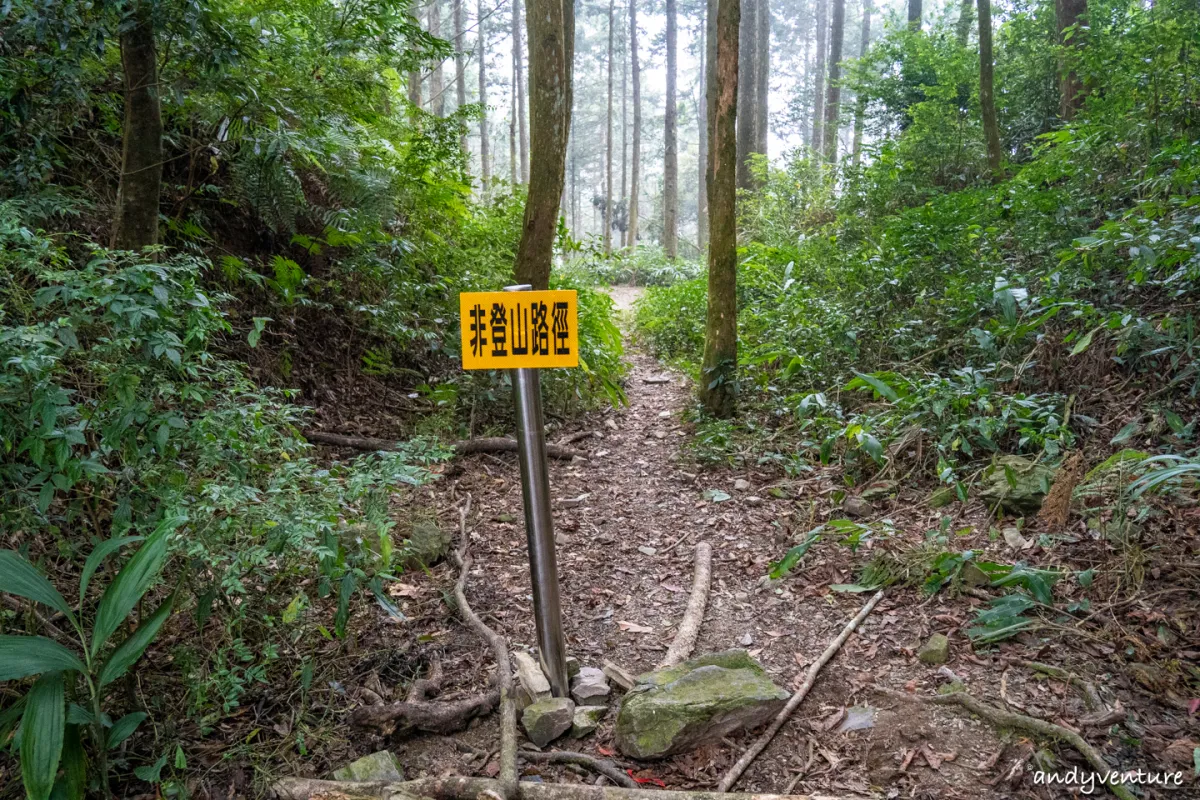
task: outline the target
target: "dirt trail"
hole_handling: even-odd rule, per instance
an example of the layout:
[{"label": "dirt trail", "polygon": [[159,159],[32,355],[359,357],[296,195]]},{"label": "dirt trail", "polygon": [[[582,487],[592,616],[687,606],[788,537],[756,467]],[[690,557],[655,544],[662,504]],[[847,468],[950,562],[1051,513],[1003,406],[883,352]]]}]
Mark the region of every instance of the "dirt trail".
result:
[{"label": "dirt trail", "polygon": [[[714,546],[713,586],[696,653],[742,646],[757,657],[779,685],[789,689],[861,606],[867,595],[831,592],[828,585],[854,581],[844,546],[811,554],[800,575],[771,586],[765,579],[770,564],[816,523],[841,515],[826,499],[834,486],[824,473],[801,480],[779,480],[777,472],[698,471],[681,450],[689,430],[681,415],[690,402],[689,382],[631,346],[627,407],[592,415],[572,428],[600,434],[576,444],[591,451],[583,463],[551,462],[551,478],[565,629],[570,654],[595,667],[610,659],[635,673],[651,669],[669,646],[686,605],[695,543],[703,539]],[[953,711],[902,705],[870,691],[873,683],[930,694],[947,681],[937,668],[918,663],[912,650],[934,631],[951,634],[951,668],[982,696],[993,690],[1002,670],[972,656],[955,632],[967,618],[960,602],[956,609],[921,603],[917,592],[898,590],[886,597],[825,670],[807,701],[735,787],[740,791],[890,792],[908,797],[1007,796],[1000,781],[1012,769],[1018,776],[1033,750],[1026,744],[1003,744],[992,729]],[[468,491],[474,498],[469,526],[476,565],[467,584],[472,603],[518,650],[535,644],[518,470],[512,457],[475,456],[461,461],[458,473],[429,490],[444,523],[457,525],[456,508]],[[455,698],[483,687],[491,668],[484,645],[455,623],[437,599],[454,581],[453,571],[445,565],[418,576],[403,609],[413,618],[403,635],[425,634],[425,641],[391,667],[392,678],[412,678],[423,660],[440,656],[451,679],[444,697]],[[650,764],[623,763],[674,788],[711,788],[753,737],[742,734],[716,747]],[[415,773],[488,772],[486,759],[470,760],[437,737],[415,737],[393,746]],[[615,706],[599,732],[583,741],[562,740],[556,746],[610,755]],[[847,707],[868,704],[876,709],[873,728],[845,733],[836,730]],[[493,715],[459,737],[484,752],[495,747],[496,723]],[[1005,672],[1008,696],[1044,700],[1045,685]],[[638,292],[620,288],[612,294],[627,309]],[[569,780],[569,774],[543,767],[533,771]],[[1054,708],[1068,706],[1072,697],[1049,697]],[[572,431],[553,431],[552,442]]]}]

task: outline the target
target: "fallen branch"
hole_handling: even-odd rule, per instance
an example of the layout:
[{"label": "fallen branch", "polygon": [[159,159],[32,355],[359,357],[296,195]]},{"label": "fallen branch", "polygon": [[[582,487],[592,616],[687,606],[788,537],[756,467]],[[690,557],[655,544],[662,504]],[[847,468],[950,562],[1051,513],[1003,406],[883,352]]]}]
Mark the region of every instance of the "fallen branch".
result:
[{"label": "fallen branch", "polygon": [[[1076,749],[1101,776],[1106,776],[1114,770],[1092,746],[1077,733],[1065,727],[1030,716],[1000,709],[984,703],[964,692],[953,692],[949,694],[927,697],[916,696],[877,686],[876,690],[887,696],[906,701],[929,705],[957,705],[969,711],[999,727],[1019,729],[1039,735],[1068,743]],[[1131,791],[1121,783],[1105,782],[1110,791],[1121,800],[1136,800]]]},{"label": "fallen branch", "polygon": [[[348,436],[317,431],[304,431],[303,435],[311,442],[368,451],[395,451],[401,449],[402,443],[395,441],[369,437]],[[517,440],[501,437],[484,437],[460,441],[451,446],[457,456],[479,453],[516,452],[518,448]],[[547,454],[550,458],[570,460],[576,457],[587,458],[586,452],[560,445],[547,443],[546,448]]]},{"label": "fallen branch", "polygon": [[850,621],[816,661],[810,666],[804,682],[789,700],[767,729],[751,746],[726,773],[718,785],[718,792],[728,792],[755,758],[764,750],[791,715],[799,706],[813,686],[820,671],[842,646],[851,634],[883,597],[884,591],[880,590],[872,597],[854,618]]},{"label": "fallen branch", "polygon": [[693,584],[685,614],[678,628],[676,636],[664,658],[658,665],[658,669],[673,666],[687,659],[693,650],[706,609],[711,580],[711,570],[712,548],[707,542],[701,542],[696,545]]},{"label": "fallen branch", "polygon": [[1076,688],[1082,693],[1085,703],[1090,711],[1104,712],[1109,710],[1107,704],[1101,699],[1095,686],[1072,672],[1052,665],[1027,660],[1019,662],[1030,669],[1039,673],[1044,674],[1070,684]]},{"label": "fallen branch", "polygon": [[564,751],[537,752],[529,751],[521,751],[518,756],[528,761],[536,762],[570,764],[583,767],[604,776],[617,785],[625,788],[634,789],[638,788],[638,784],[612,761],[596,758],[583,753]]},{"label": "fallen branch", "polygon": [[[279,800],[316,800],[320,798],[343,800],[404,800],[408,798],[426,798],[430,800],[475,800],[480,797],[498,796],[501,785],[500,780],[451,776],[443,778],[428,778],[405,782],[344,782],[290,777],[280,779],[272,785],[272,791]],[[521,781],[515,788],[512,800],[850,800],[845,796],[724,793],[598,786],[587,784],[557,784]]]},{"label": "fallen branch", "polygon": [[499,691],[493,690],[453,702],[420,700],[401,701],[379,705],[360,706],[350,716],[349,720],[352,725],[373,728],[390,735],[397,727],[444,735],[465,729],[472,718],[491,712],[501,699]]}]

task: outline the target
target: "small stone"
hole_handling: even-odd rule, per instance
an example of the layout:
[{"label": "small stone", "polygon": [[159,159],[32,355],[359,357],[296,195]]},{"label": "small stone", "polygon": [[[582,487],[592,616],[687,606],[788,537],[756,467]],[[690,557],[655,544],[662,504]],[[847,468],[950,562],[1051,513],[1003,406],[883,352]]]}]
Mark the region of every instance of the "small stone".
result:
[{"label": "small stone", "polygon": [[658,430],[653,433],[656,438],[661,439],[666,438],[667,434],[665,431]]},{"label": "small stone", "polygon": [[1006,544],[1013,549],[1022,550],[1030,547],[1030,542],[1024,538],[1016,527],[1009,526],[1002,529],[1002,535]]},{"label": "small stone", "polygon": [[565,547],[569,542],[569,537],[566,533],[558,532],[555,536],[555,542],[556,546],[561,547]]},{"label": "small stone", "polygon": [[404,781],[403,768],[397,757],[389,751],[383,750],[359,759],[333,773],[333,779],[339,781]]},{"label": "small stone", "polygon": [[513,653],[512,658],[515,665],[519,684],[534,702],[549,698],[551,694],[551,687],[538,662],[530,653],[518,651]]},{"label": "small stone", "polygon": [[581,738],[594,732],[599,726],[600,721],[604,718],[608,710],[606,706],[598,705],[582,705],[576,707],[569,735],[573,738]]},{"label": "small stone", "polygon": [[768,494],[777,499],[790,499],[790,496],[786,490],[781,487],[772,487],[768,490]]},{"label": "small stone", "polygon": [[972,588],[976,588],[988,585],[991,581],[990,577],[980,568],[975,563],[969,563],[963,568],[962,575],[962,580],[965,585]]},{"label": "small stone", "polygon": [[996,463],[985,470],[982,475],[980,496],[990,508],[998,504],[1008,513],[1018,516],[1031,516],[1039,510],[1044,499],[1057,474],[1057,470],[1020,456],[1006,455],[996,459]]},{"label": "small stone", "polygon": [[860,497],[851,495],[844,500],[842,507],[843,511],[849,516],[859,518],[867,517],[873,514],[874,508],[870,503]]},{"label": "small stone", "polygon": [[571,683],[571,693],[574,698],[581,706],[598,704],[597,701],[602,701],[609,696],[611,690],[606,677],[602,670],[592,667],[582,667]]},{"label": "small stone", "polygon": [[639,552],[649,556],[654,556],[657,552],[656,548],[648,546],[639,546],[638,548]]},{"label": "small stone", "polygon": [[604,424],[606,428],[614,431],[618,429],[616,422],[610,418],[605,420]]},{"label": "small stone", "polygon": [[580,661],[575,656],[569,656],[565,658],[568,678],[572,678],[579,674],[581,667]]},{"label": "small stone", "polygon": [[751,495],[745,498],[745,504],[751,506],[757,506],[762,504],[763,500],[761,497]]},{"label": "small stone", "polygon": [[740,592],[735,592],[734,597],[735,601],[742,602],[748,601],[750,596],[748,592],[742,591],[738,591]]},{"label": "small stone", "polygon": [[739,643],[743,646],[751,646],[753,643],[753,638],[750,633],[746,633],[739,639]]},{"label": "small stone", "polygon": [[496,521],[503,523],[510,523],[515,522],[515,516],[511,514],[507,513],[502,513],[496,516]]},{"label": "small stone", "polygon": [[896,481],[877,481],[870,484],[861,491],[860,495],[864,500],[871,501],[878,499],[883,499],[894,493],[898,485]]},{"label": "small stone", "polygon": [[565,733],[571,728],[574,716],[575,704],[568,698],[551,697],[531,704],[522,713],[522,724],[530,741],[539,747],[544,747]]},{"label": "small stone", "polygon": [[672,415],[670,411],[663,411],[658,414],[659,418],[668,418]]},{"label": "small stone", "polygon": [[919,650],[917,654],[919,660],[923,663],[931,665],[946,663],[949,657],[949,642],[947,637],[940,633],[934,633]]},{"label": "small stone", "polygon": [[738,491],[745,491],[750,489],[751,485],[749,481],[744,479],[737,479],[734,484],[734,489]]}]

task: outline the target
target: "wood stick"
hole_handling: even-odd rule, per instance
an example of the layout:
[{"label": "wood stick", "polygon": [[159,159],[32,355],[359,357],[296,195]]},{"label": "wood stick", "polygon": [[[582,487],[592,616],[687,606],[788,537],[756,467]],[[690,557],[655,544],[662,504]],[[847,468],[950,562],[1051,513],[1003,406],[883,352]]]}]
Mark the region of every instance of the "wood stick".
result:
[{"label": "wood stick", "polygon": [[461,569],[455,588],[455,597],[459,612],[467,623],[488,642],[492,649],[497,663],[496,685],[498,689],[501,714],[500,727],[501,742],[499,760],[499,784],[501,796],[512,799],[516,792],[517,777],[516,762],[517,738],[515,701],[513,696],[511,670],[507,643],[474,612],[468,602],[465,593],[465,585],[472,561],[469,551],[469,539],[466,529],[466,523],[471,504],[471,497],[468,493],[466,501],[459,510],[461,542],[455,554],[455,559]]},{"label": "wood stick", "polygon": [[529,761],[538,762],[570,764],[584,767],[607,778],[618,786],[633,789],[638,788],[638,784],[612,761],[596,758],[583,753],[567,751],[549,751],[545,752],[521,751],[518,756]]},{"label": "wood stick", "polygon": [[[875,690],[885,695],[896,699],[930,705],[958,705],[999,727],[1022,729],[1029,732],[1068,743],[1084,756],[1094,770],[1104,776],[1115,771],[1092,746],[1077,733],[1065,727],[1030,716],[997,708],[984,703],[964,692],[953,692],[949,694],[927,697],[910,695],[875,685]],[[1124,784],[1107,781],[1106,785],[1112,793],[1121,800],[1137,800]]]},{"label": "wood stick", "polygon": [[[369,437],[348,436],[318,431],[304,431],[303,435],[311,442],[368,451],[394,451],[400,449],[402,443],[396,441]],[[517,452],[517,440],[503,437],[483,437],[460,441],[450,445],[457,456],[479,453]],[[586,452],[556,444],[549,443],[546,445],[548,457],[563,460],[570,460],[576,457],[587,457]]]},{"label": "wood stick", "polygon": [[765,732],[761,735],[727,772],[718,785],[718,791],[727,793],[751,763],[766,747],[810,691],[821,669],[839,650],[850,635],[883,597],[884,592],[880,589],[867,603],[858,614],[845,627],[838,636],[809,668],[805,681],[793,695]]},{"label": "wood stick", "polygon": [[701,542],[696,545],[693,584],[685,614],[678,628],[676,636],[663,660],[658,665],[658,669],[673,666],[687,659],[693,651],[706,609],[711,580],[711,570],[712,548],[708,542]]}]

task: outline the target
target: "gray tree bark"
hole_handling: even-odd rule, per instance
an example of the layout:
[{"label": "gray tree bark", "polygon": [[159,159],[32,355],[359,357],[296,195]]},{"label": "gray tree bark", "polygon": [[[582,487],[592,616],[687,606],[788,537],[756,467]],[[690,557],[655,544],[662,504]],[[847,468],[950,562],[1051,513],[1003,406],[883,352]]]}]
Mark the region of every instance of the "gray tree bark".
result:
[{"label": "gray tree bark", "polygon": [[994,99],[993,80],[993,64],[991,14],[990,0],[978,0],[978,16],[980,63],[980,96],[981,114],[986,144],[989,171],[993,182],[998,182],[1002,177],[1002,154]]},{"label": "gray tree bark", "polygon": [[488,102],[486,64],[487,60],[486,19],[483,0],[477,0],[477,44],[479,100],[481,105],[481,112],[479,124],[480,138],[480,165],[482,190],[485,197],[489,193],[491,173],[489,132],[488,125]]},{"label": "gray tree bark", "polygon": [[630,195],[626,246],[631,249],[636,247],[639,222],[638,218],[639,206],[638,198],[640,187],[641,107],[640,72],[638,57],[637,34],[636,0],[629,0],[631,74],[633,110]]},{"label": "gray tree bark", "polygon": [[816,9],[814,87],[813,128],[811,146],[814,151],[821,154],[823,146],[823,136],[826,63],[826,49],[828,0],[817,0]]},{"label": "gray tree bark", "polygon": [[1063,49],[1059,67],[1060,115],[1066,121],[1072,120],[1081,105],[1084,97],[1084,88],[1072,63],[1070,49],[1082,49],[1087,31],[1081,26],[1087,13],[1087,0],[1056,0],[1055,4],[1057,29],[1059,44]]},{"label": "gray tree bark", "polygon": [[513,56],[516,79],[516,106],[517,126],[519,134],[518,145],[520,160],[519,181],[524,184],[530,181],[529,158],[530,141],[527,126],[526,86],[524,65],[525,51],[521,20],[521,0],[513,0]]},{"label": "gray tree bark", "polygon": [[161,104],[157,68],[157,59],[151,5],[147,0],[141,0],[133,9],[120,36],[120,44],[124,92],[122,159],[115,216],[110,244],[114,248],[133,250],[158,243],[158,222],[163,160]]},{"label": "gray tree bark", "polygon": [[[865,95],[859,95],[856,99],[854,125],[852,162],[856,167],[860,164],[866,105],[866,99]],[[869,49],[870,35],[870,25],[872,9],[872,0],[863,0],[862,7],[862,23],[859,53],[859,60],[864,59]]]},{"label": "gray tree bark", "polygon": [[758,0],[758,7],[756,15],[757,26],[755,70],[756,87],[755,106],[755,143],[754,152],[766,155],[768,151],[769,129],[769,92],[771,45],[771,17],[769,0]]},{"label": "gray tree bark", "polygon": [[677,17],[676,0],[666,0],[666,46],[667,52],[666,101],[664,113],[664,195],[663,204],[664,220],[663,241],[666,257],[671,262],[678,257],[678,157],[676,76],[677,66]]},{"label": "gray tree bark", "polygon": [[738,60],[738,83],[736,117],[737,155],[737,187],[746,190],[753,189],[749,162],[757,142],[756,124],[757,118],[756,110],[758,83],[756,75],[758,26],[757,19],[759,0],[744,0],[740,10]]},{"label": "gray tree bark", "polygon": [[823,131],[825,160],[831,165],[836,164],[837,159],[840,106],[840,83],[845,14],[845,0],[833,0],[833,16],[830,34],[827,92],[825,104],[825,122]]},{"label": "gray tree bark", "polygon": [[[445,115],[444,74],[442,62],[440,60],[434,68],[430,77],[430,98],[431,112],[436,116],[441,117]],[[442,34],[441,29],[441,0],[431,0],[428,9],[428,30],[431,35],[440,38]]]},{"label": "gray tree bark", "polygon": [[698,185],[697,208],[697,227],[698,249],[703,253],[708,239],[708,209],[707,186],[708,134],[707,91],[708,33],[709,23],[706,9],[700,36],[700,73],[698,97]]},{"label": "gray tree bark", "polygon": [[603,216],[604,220],[603,243],[605,258],[612,256],[613,203],[613,161],[614,149],[613,144],[614,116],[614,66],[615,0],[609,0],[607,70],[607,110],[605,136],[606,149],[605,168],[605,185],[606,199]]}]

